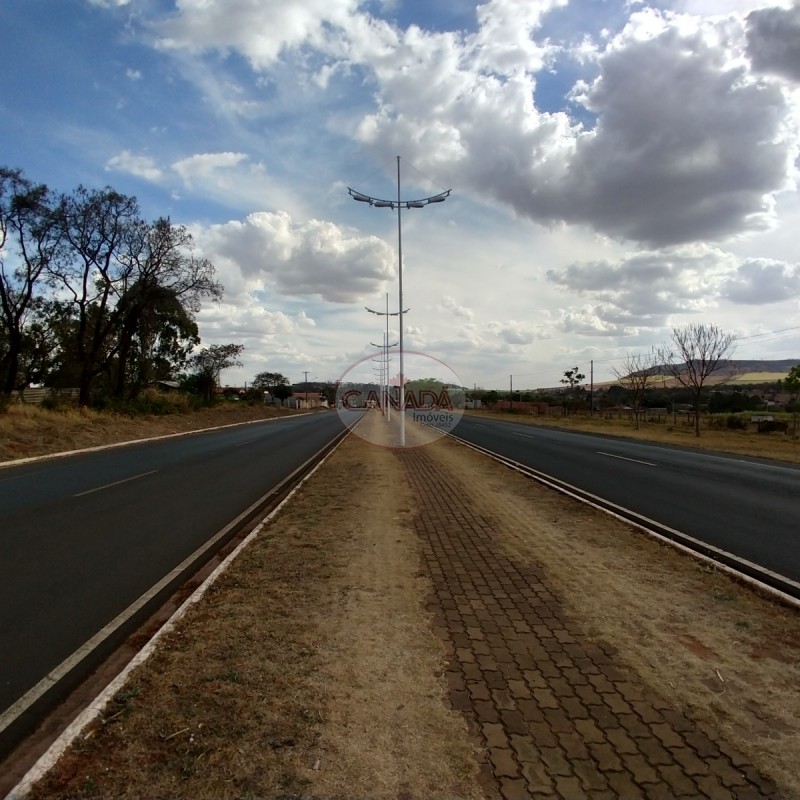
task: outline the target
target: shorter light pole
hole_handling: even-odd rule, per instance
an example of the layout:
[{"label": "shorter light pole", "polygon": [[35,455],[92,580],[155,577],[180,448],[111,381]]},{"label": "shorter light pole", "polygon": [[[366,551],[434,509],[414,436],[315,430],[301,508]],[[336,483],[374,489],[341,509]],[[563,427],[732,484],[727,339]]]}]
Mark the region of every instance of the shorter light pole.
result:
[{"label": "shorter light pole", "polygon": [[[389,361],[387,348],[397,346],[398,343],[388,345],[389,335],[389,316],[399,316],[401,328],[402,326],[402,315],[409,312],[412,309],[408,308],[403,310],[402,308],[396,312],[389,312],[389,295],[387,291],[385,296],[386,300],[386,310],[382,312],[377,311],[365,306],[365,309],[370,313],[380,316],[384,316],[386,329],[384,335],[386,344],[387,366],[387,378],[386,383],[387,405],[389,411],[387,419],[390,421],[391,417],[390,407],[391,408],[389,384],[388,365]],[[399,398],[399,407],[402,408],[403,400],[402,396]],[[403,391],[402,385],[399,390],[402,395]],[[402,329],[400,339],[402,342]]]},{"label": "shorter light pole", "polygon": [[381,386],[381,397],[382,411],[384,408],[387,417],[387,421],[391,421],[391,405],[389,393],[389,365],[390,361],[389,354],[389,348],[395,346],[399,343],[388,344],[387,334],[383,333],[383,343],[380,345],[370,341],[371,345],[382,348],[385,379]]}]

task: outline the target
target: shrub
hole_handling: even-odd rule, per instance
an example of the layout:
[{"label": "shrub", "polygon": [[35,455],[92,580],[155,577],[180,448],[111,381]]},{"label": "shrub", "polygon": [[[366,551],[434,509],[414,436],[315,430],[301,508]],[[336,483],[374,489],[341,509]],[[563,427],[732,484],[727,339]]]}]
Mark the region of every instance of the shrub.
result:
[{"label": "shrub", "polygon": [[40,407],[47,410],[61,412],[66,412],[74,409],[76,404],[74,398],[66,394],[60,394],[55,391],[50,391],[42,400]]}]

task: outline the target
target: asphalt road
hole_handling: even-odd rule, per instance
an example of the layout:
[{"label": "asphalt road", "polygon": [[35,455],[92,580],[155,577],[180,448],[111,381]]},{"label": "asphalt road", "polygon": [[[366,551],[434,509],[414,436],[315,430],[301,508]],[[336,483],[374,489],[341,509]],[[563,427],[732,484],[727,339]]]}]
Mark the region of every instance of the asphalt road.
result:
[{"label": "asphalt road", "polygon": [[800,467],[791,464],[687,449],[506,422],[463,417],[453,433],[459,437],[559,479],[791,579],[800,583]]},{"label": "asphalt road", "polygon": [[0,714],[198,548],[341,432],[343,425],[334,411],[216,430],[0,469]]}]

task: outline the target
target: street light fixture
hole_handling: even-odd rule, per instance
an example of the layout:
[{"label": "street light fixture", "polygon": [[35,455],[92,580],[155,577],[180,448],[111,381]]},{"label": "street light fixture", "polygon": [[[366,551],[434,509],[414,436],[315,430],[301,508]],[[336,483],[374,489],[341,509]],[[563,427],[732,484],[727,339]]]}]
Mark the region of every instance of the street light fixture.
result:
[{"label": "street light fixture", "polygon": [[398,235],[398,264],[399,298],[398,313],[400,326],[399,339],[399,358],[400,428],[400,446],[405,447],[405,426],[404,347],[402,259],[402,234],[401,209],[423,208],[428,204],[444,202],[451,193],[449,189],[434,196],[408,201],[401,201],[400,166],[400,155],[396,157],[397,169],[397,200],[383,200],[356,191],[348,186],[348,192],[355,201],[367,203],[371,206],[379,208],[390,208],[397,211]]}]

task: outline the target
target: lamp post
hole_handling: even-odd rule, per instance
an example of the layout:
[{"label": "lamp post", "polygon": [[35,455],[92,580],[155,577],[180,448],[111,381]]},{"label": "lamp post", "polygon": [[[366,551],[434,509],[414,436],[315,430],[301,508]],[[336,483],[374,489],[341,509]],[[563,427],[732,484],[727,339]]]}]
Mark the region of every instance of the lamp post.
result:
[{"label": "lamp post", "polygon": [[401,209],[423,208],[432,203],[444,202],[450,194],[451,190],[447,190],[437,195],[415,200],[401,201],[400,166],[400,155],[396,157],[397,169],[397,200],[383,200],[356,191],[348,186],[348,192],[353,199],[360,202],[365,202],[372,206],[379,208],[389,208],[397,211],[398,239],[399,325],[399,367],[400,419],[400,446],[405,447],[405,420],[404,357],[403,292],[402,256],[402,236]]},{"label": "lamp post", "polygon": [[[386,382],[387,408],[390,408],[389,395],[389,381],[388,368],[389,360],[387,348],[397,346],[398,343],[388,345],[389,335],[389,317],[404,314],[411,310],[409,308],[395,312],[389,312],[389,295],[387,291],[385,296],[386,300],[385,311],[381,312],[377,311],[365,306],[365,310],[373,314],[385,317],[385,331],[384,336],[385,338],[387,371]],[[387,421],[391,421],[391,414],[389,410]]]},{"label": "lamp post", "polygon": [[387,321],[387,333],[383,333],[383,343],[380,345],[370,341],[371,345],[381,348],[383,354],[382,361],[385,379],[382,380],[381,389],[381,407],[387,418],[387,422],[391,422],[391,405],[389,393],[389,348],[395,346],[399,343],[388,344],[388,318]]}]

